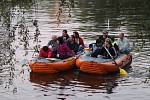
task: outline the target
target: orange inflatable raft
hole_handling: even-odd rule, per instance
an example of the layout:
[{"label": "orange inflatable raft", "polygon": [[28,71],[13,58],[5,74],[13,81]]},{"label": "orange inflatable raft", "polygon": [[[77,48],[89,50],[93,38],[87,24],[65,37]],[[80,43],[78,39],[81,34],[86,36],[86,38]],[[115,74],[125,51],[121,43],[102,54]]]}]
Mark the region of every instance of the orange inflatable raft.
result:
[{"label": "orange inflatable raft", "polygon": [[108,74],[115,73],[119,72],[119,68],[118,66],[122,67],[120,68],[125,68],[125,67],[130,65],[132,61],[132,55],[130,54],[122,54],[118,56],[115,60],[117,64],[117,66],[112,59],[105,59],[101,57],[97,58],[92,57],[86,54],[83,55],[81,55],[76,61],[76,66],[82,71],[88,73],[98,74],[103,75]]},{"label": "orange inflatable raft", "polygon": [[29,62],[29,65],[31,69],[31,72],[44,73],[55,73],[68,70],[74,67],[75,65],[75,63],[76,57],[72,57],[64,60],[61,60],[53,58],[45,59],[47,58],[35,58]]}]

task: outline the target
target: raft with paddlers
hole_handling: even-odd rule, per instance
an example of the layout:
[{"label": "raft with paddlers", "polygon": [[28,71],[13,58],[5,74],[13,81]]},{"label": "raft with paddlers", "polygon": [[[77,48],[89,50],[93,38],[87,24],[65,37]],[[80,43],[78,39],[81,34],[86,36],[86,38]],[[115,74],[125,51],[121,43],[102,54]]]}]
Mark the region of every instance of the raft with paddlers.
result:
[{"label": "raft with paddlers", "polygon": [[68,70],[74,67],[75,65],[75,63],[76,57],[71,57],[63,60],[55,58],[35,58],[29,62],[29,67],[30,65],[31,72],[44,73],[55,73]]},{"label": "raft with paddlers", "polygon": [[[79,67],[81,71],[89,73],[101,74],[101,75],[114,73],[120,71],[120,75],[127,75],[127,72],[123,69],[122,68],[130,65],[132,61],[132,57],[130,53],[130,47],[128,39],[127,40],[124,36],[124,32],[119,34],[119,39],[115,42],[117,43],[111,43],[115,40],[108,36],[108,32],[103,32],[103,36],[100,36],[96,41],[96,43],[92,44],[90,44],[88,50],[86,50],[84,43],[82,38],[80,37],[78,32],[73,32],[73,34],[69,39],[69,35],[67,35],[67,30],[63,30],[63,32],[62,36],[57,38],[57,36],[49,42],[47,46],[43,46],[40,51],[39,54],[38,58],[33,59],[29,64],[32,72],[49,73],[55,73],[73,68],[75,65]],[[78,57],[81,53],[85,53],[82,55],[76,60],[77,57],[74,56],[78,55]],[[49,45],[54,46],[54,47],[49,48]],[[90,56],[88,53],[88,56],[86,52],[90,52]],[[55,44],[56,46],[53,45]],[[62,59],[64,60],[59,60]]]},{"label": "raft with paddlers", "polygon": [[90,56],[91,55],[85,54],[81,56],[76,60],[76,66],[83,72],[95,74],[105,75],[108,74],[115,73],[119,72],[120,69],[130,65],[132,61],[132,55],[130,54],[121,54],[114,59],[105,59],[102,57],[95,58]]}]

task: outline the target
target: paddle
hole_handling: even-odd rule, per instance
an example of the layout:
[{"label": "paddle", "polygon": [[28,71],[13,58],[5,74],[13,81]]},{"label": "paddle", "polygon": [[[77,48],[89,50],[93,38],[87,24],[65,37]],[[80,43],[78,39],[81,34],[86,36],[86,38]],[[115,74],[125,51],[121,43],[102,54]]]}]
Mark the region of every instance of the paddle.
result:
[{"label": "paddle", "polygon": [[106,47],[105,48],[105,49],[113,61],[114,61],[115,65],[119,67],[120,72],[120,76],[127,76],[127,72],[119,66],[116,62],[114,58]]}]

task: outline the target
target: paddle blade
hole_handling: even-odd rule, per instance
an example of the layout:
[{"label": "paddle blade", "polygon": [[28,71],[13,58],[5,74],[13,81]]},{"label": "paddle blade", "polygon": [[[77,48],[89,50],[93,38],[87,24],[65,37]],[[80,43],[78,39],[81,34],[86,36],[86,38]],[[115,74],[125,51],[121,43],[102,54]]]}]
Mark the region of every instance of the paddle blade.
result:
[{"label": "paddle blade", "polygon": [[120,76],[124,76],[123,77],[128,75],[128,73],[123,69],[119,68],[120,72],[120,74],[119,72]]}]

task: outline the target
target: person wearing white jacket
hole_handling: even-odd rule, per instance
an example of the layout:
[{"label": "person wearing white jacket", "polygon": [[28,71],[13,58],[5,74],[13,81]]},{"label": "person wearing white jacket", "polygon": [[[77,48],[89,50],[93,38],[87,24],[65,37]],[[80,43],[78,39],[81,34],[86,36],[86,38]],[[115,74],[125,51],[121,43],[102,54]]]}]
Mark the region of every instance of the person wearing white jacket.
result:
[{"label": "person wearing white jacket", "polygon": [[124,33],[119,33],[119,39],[117,40],[117,44],[119,48],[119,51],[122,53],[128,53],[130,50],[130,45],[129,41],[125,36],[124,38]]}]

